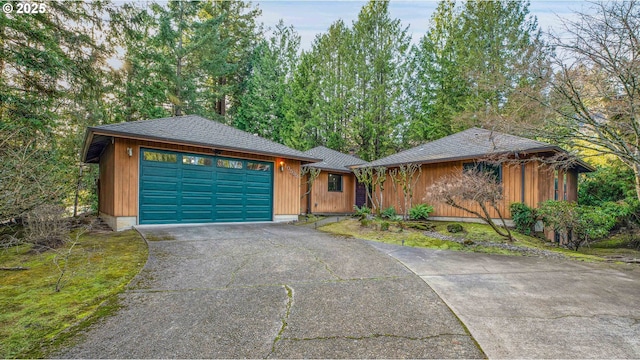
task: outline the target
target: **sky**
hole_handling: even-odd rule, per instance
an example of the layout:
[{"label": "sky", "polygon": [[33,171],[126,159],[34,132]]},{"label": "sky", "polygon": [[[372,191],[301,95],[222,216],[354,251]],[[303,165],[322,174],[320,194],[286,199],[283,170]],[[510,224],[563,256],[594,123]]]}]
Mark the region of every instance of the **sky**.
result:
[{"label": "sky", "polygon": [[[312,1],[308,0],[288,1],[281,1],[270,0],[266,1],[254,1],[262,11],[262,15],[259,20],[263,22],[266,28],[273,28],[281,18],[287,26],[292,24],[301,37],[301,49],[309,50],[315,36],[326,31],[332,23],[339,19],[343,20],[347,25],[351,25],[366,1]],[[404,26],[409,26],[408,33],[412,35],[412,42],[417,43],[422,35],[426,33],[429,27],[429,21],[438,3],[436,0],[401,0],[395,1],[391,0],[389,8],[392,18],[399,18]],[[584,1],[567,1],[531,0],[529,8],[531,15],[536,16],[541,29],[546,32],[550,30],[561,33],[562,27],[562,18],[569,19],[574,18],[573,11],[587,11],[588,3]]]}]

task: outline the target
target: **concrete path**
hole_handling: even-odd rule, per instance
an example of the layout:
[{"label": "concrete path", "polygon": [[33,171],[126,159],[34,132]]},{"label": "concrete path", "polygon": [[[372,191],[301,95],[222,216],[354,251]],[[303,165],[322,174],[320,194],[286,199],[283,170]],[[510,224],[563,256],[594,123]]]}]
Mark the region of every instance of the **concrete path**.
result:
[{"label": "concrete path", "polygon": [[303,227],[273,224],[244,224],[146,228],[141,231],[150,242],[149,260],[142,272],[121,296],[122,308],[112,316],[102,319],[80,336],[75,346],[60,353],[58,357],[77,358],[480,358],[484,356],[457,318],[427,284],[397,261],[360,240],[336,237]]},{"label": "concrete path", "polygon": [[556,260],[541,258],[477,254],[404,247],[372,242],[370,244],[397,259],[421,277],[450,307],[466,326],[490,359],[515,358],[640,358],[640,268],[636,265],[613,266],[608,264],[592,264],[566,260]]}]

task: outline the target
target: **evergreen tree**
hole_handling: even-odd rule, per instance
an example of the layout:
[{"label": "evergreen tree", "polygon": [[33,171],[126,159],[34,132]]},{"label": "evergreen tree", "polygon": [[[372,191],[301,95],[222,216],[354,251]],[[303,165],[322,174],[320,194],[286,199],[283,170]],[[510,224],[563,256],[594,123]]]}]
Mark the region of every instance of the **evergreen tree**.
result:
[{"label": "evergreen tree", "polygon": [[399,20],[391,18],[388,7],[389,1],[372,1],[363,7],[353,27],[355,53],[356,95],[354,99],[356,103],[356,116],[351,124],[355,129],[359,154],[364,160],[373,160],[390,154],[393,150],[398,148],[404,121],[403,114],[403,85],[407,54],[410,39],[407,35],[407,29],[403,28]]},{"label": "evergreen tree", "polygon": [[[501,0],[497,1],[467,1],[461,11],[461,42],[459,62],[462,66],[470,93],[465,102],[463,115],[469,125],[482,125],[494,127],[503,127],[505,123],[516,120],[518,113],[513,110],[520,108],[521,104],[509,105],[510,101],[515,100],[519,91],[535,85],[535,78],[531,77],[533,67],[542,55],[539,50],[542,45],[541,37],[536,18],[529,15],[528,2]],[[521,102],[527,100],[520,97]]]},{"label": "evergreen tree", "polygon": [[225,42],[225,54],[224,61],[228,67],[228,72],[207,78],[207,85],[210,91],[206,94],[207,108],[214,108],[216,113],[224,117],[226,122],[230,122],[239,104],[241,94],[245,92],[246,79],[250,74],[250,62],[253,58],[255,48],[264,40],[262,26],[257,23],[257,19],[261,14],[261,10],[250,2],[239,0],[205,0],[208,2],[203,5],[208,11],[202,15],[204,19],[213,18],[220,18],[220,24],[218,28],[219,35]]},{"label": "evergreen tree", "polygon": [[157,20],[145,9],[133,4],[125,4],[111,14],[113,41],[114,45],[125,49],[122,69],[113,71],[114,93],[118,106],[114,106],[113,122],[144,120],[170,116],[170,108],[163,107],[168,91],[168,82],[161,75],[160,66],[161,62],[161,54],[150,40],[158,26]]},{"label": "evergreen tree", "polygon": [[421,38],[418,45],[412,47],[406,90],[409,127],[404,139],[410,144],[414,145],[425,140],[434,140],[451,134],[455,130],[454,116],[463,110],[463,103],[468,90],[459,60],[462,45],[459,11],[456,10],[454,1],[446,0],[440,2],[431,19],[431,27],[427,34]]},{"label": "evergreen tree", "polygon": [[246,79],[245,92],[241,95],[233,122],[234,127],[283,143],[293,135],[293,125],[285,115],[287,111],[285,99],[289,94],[289,83],[293,76],[293,71],[297,63],[300,38],[292,27],[286,27],[281,20],[275,30],[269,42],[265,40],[256,47],[250,62],[250,76]]},{"label": "evergreen tree", "polygon": [[353,52],[351,31],[346,27],[343,21],[339,20],[332,24],[326,33],[316,37],[310,57],[314,63],[314,77],[315,81],[313,99],[314,104],[311,115],[317,137],[317,140],[314,145],[324,145],[338,151],[345,151],[350,145],[350,127],[353,115],[352,102],[353,81],[354,77],[352,72]]}]

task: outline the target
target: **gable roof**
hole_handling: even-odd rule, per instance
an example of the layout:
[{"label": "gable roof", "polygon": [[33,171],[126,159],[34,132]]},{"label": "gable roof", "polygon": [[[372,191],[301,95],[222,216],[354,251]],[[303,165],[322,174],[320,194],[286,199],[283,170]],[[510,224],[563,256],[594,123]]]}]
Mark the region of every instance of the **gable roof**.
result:
[{"label": "gable roof", "polygon": [[[549,151],[559,152],[564,150],[557,146],[521,137],[479,128],[471,128],[455,134],[432,141],[369,163],[367,166],[395,166],[408,163],[429,163],[478,158],[488,155],[513,152],[520,152],[527,153]],[[590,172],[591,166],[579,160],[579,168]]]},{"label": "gable roof", "polygon": [[272,141],[243,131],[224,124],[195,115],[188,115],[184,116],[161,118],[157,119],[104,125],[88,128],[85,138],[82,160],[89,163],[97,162],[102,151],[112,137],[137,138],[165,142],[169,141],[182,144],[209,147],[217,149],[242,152],[281,157],[305,161],[316,162],[321,159],[307,155],[302,152]]},{"label": "gable roof", "polygon": [[367,162],[355,156],[342,153],[323,146],[319,146],[304,152],[307,156],[323,159],[323,161],[305,165],[307,166],[317,168],[323,170],[328,170],[340,172],[351,172],[350,166],[366,164]]}]

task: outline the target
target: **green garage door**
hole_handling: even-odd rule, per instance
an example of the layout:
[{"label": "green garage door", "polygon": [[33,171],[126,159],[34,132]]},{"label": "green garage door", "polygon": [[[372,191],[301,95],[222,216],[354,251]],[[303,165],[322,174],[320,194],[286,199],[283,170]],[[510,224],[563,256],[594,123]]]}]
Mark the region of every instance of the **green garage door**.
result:
[{"label": "green garage door", "polygon": [[139,211],[141,224],[202,223],[213,222],[272,221],[273,167],[272,163],[256,161],[146,149],[141,149],[140,178],[140,202]]}]

